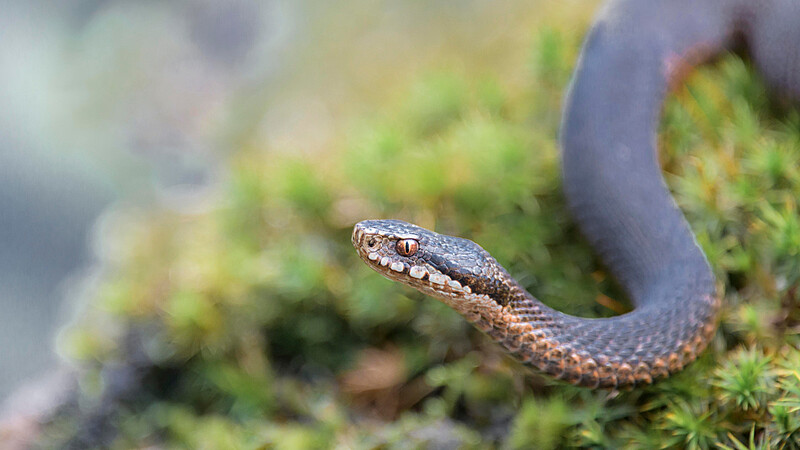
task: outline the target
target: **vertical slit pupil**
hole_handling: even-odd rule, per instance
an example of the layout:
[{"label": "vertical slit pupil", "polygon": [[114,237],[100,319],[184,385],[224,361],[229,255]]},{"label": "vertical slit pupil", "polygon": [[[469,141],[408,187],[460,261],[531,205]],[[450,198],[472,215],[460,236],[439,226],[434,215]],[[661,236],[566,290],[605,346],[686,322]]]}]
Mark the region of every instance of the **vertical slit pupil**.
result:
[{"label": "vertical slit pupil", "polygon": [[417,252],[417,242],[411,239],[405,239],[398,241],[397,246],[397,252],[403,256],[410,256]]}]

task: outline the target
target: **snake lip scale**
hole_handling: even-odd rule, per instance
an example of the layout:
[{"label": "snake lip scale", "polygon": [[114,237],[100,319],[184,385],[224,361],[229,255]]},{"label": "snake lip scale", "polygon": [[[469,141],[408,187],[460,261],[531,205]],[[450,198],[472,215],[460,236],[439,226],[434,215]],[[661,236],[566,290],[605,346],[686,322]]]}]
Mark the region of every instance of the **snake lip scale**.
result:
[{"label": "snake lip scale", "polygon": [[514,357],[556,378],[591,388],[630,388],[651,383],[683,369],[703,351],[715,333],[721,303],[709,263],[664,182],[657,157],[656,138],[664,96],[683,79],[691,67],[725,51],[741,49],[742,44],[766,81],[788,101],[800,99],[800,0],[610,0],[601,11],[586,38],[565,101],[560,137],[564,193],[574,220],[634,304],[633,312],[601,320],[575,317],[554,310],[533,297],[487,252],[470,240],[440,234],[399,220],[365,220],[355,225],[351,239],[361,259],[380,274],[442,300],[510,352]]}]

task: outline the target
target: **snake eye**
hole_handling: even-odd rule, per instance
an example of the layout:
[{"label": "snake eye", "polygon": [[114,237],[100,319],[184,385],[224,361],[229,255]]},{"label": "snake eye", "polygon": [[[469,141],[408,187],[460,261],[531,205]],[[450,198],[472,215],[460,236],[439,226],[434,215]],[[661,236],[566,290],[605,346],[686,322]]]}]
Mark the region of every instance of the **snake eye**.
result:
[{"label": "snake eye", "polygon": [[397,242],[396,247],[397,252],[401,255],[406,257],[414,255],[417,252],[419,245],[417,241],[413,239],[402,239]]}]

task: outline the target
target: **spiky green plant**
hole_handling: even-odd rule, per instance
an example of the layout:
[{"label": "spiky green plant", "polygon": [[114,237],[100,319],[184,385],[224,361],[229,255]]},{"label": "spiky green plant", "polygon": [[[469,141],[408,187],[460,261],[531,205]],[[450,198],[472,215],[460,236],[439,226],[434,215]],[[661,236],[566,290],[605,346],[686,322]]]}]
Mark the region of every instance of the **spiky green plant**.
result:
[{"label": "spiky green plant", "polygon": [[727,361],[724,366],[718,369],[715,373],[716,379],[712,382],[720,391],[721,400],[733,402],[736,407],[746,411],[754,409],[765,408],[767,400],[771,397],[775,390],[775,378],[770,364],[771,358],[760,354],[756,351],[743,349]]}]

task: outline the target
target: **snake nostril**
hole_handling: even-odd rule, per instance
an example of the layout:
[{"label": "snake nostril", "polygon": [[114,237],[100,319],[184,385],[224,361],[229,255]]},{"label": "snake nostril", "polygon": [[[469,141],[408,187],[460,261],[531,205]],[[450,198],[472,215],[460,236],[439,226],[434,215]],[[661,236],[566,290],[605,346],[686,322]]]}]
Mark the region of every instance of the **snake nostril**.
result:
[{"label": "snake nostril", "polygon": [[372,237],[368,239],[366,243],[367,247],[371,250],[375,250],[378,247],[379,243],[377,239],[373,237]]}]

